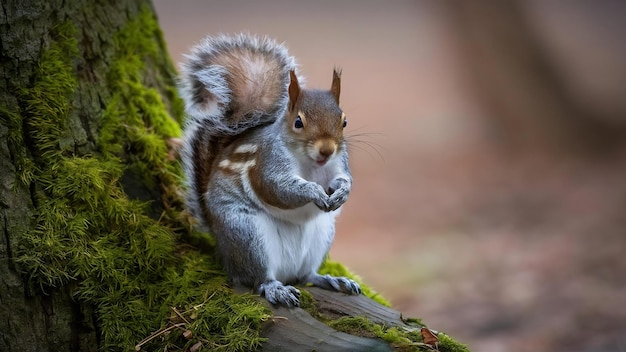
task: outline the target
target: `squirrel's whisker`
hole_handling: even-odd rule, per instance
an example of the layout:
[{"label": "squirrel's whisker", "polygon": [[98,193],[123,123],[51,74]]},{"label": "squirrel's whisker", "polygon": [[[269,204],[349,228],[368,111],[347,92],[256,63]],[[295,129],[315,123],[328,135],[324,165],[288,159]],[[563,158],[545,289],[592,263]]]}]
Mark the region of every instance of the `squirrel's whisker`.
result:
[{"label": "squirrel's whisker", "polygon": [[[354,133],[348,134],[345,138],[348,145],[349,146],[365,152],[373,158],[374,156],[372,152],[376,154],[380,160],[384,161],[383,153],[382,155],[381,150],[385,150],[384,146],[379,143],[369,140],[374,137],[379,137],[383,135],[379,133]],[[361,146],[366,146],[366,148]],[[351,131],[354,132],[355,130]]]}]

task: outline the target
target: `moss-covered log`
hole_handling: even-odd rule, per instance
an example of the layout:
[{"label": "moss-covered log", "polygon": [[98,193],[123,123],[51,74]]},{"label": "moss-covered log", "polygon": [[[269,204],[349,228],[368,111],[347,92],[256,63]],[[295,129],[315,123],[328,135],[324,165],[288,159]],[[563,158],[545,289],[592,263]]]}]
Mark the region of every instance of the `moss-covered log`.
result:
[{"label": "moss-covered log", "polygon": [[[175,87],[175,72],[170,61],[151,4],[147,1],[90,2],[35,0],[8,0],[0,4],[0,227],[0,351],[199,350],[244,351],[258,349],[270,337],[274,346],[285,343],[267,327],[279,318],[257,295],[234,293],[212,251],[214,243],[209,235],[194,232],[189,218],[182,209],[180,165],[168,155],[168,139],[179,136],[183,112]],[[366,324],[378,346],[387,346],[383,339],[411,349],[429,349],[410,338],[411,329],[398,333],[376,324],[375,319]],[[332,326],[334,318],[319,314],[319,306],[310,299],[310,313]],[[350,276],[340,264],[327,262],[322,270]],[[302,310],[288,312],[311,322],[316,321]],[[462,350],[462,346],[442,344],[443,350]],[[364,286],[365,294],[385,302]],[[346,320],[334,323],[338,330]],[[320,331],[335,331],[324,326]],[[404,340],[389,340],[392,335]]]},{"label": "moss-covered log", "polygon": [[263,335],[269,339],[263,346],[263,351],[317,351],[322,352],[357,351],[445,351],[468,352],[467,347],[458,343],[445,334],[428,329],[419,319],[403,317],[401,313],[378,301],[364,295],[354,296],[329,291],[314,287],[308,287],[301,290],[302,308],[288,309],[280,307],[271,307],[274,317],[264,325]]}]

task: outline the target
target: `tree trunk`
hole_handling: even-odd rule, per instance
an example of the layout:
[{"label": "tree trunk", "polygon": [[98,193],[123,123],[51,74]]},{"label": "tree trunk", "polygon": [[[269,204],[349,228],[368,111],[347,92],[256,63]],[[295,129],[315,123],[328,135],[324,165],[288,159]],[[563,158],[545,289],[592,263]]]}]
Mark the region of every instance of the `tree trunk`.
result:
[{"label": "tree trunk", "polygon": [[[234,294],[212,252],[214,241],[206,234],[196,233],[180,199],[181,168],[168,153],[167,141],[179,135],[184,106],[176,94],[173,72],[151,4],[147,1],[90,2],[35,0],[7,0],[0,3],[0,225],[0,351],[199,350],[243,351],[262,348],[330,351],[350,349],[390,350],[387,340],[408,350],[432,349],[399,314],[365,297],[342,298],[341,294],[311,290],[309,310],[330,323],[338,317],[364,315],[372,319],[338,320],[336,328],[363,330],[361,337],[335,331],[300,309],[278,310],[252,294]],[[441,351],[467,351],[445,336],[439,346]],[[344,270],[340,265],[327,263],[326,270]]]},{"label": "tree trunk", "polygon": [[[32,260],[21,261],[30,241],[23,239],[26,234],[36,235],[38,228],[49,224],[40,214],[52,198],[59,197],[47,182],[57,182],[49,171],[63,160],[101,153],[99,138],[105,112],[115,95],[114,73],[113,59],[125,54],[116,34],[143,11],[152,12],[149,2],[132,0],[109,2],[95,2],[32,0],[3,0],[0,9],[0,117],[0,221],[2,232],[0,239],[0,317],[0,351],[89,351],[98,349],[100,337],[92,306],[73,298],[73,280],[64,280],[63,285],[56,282],[40,287],[36,284],[41,273],[32,269]],[[173,72],[157,30],[152,30],[152,37],[142,39],[159,51],[148,57],[151,65],[145,65],[140,81],[158,90],[166,104],[172,96]],[[124,172],[121,183],[135,198],[160,200],[162,192],[158,188],[142,186],[136,174]],[[164,206],[156,203],[150,212],[159,215]],[[124,163],[133,158],[131,154],[117,153]]]},{"label": "tree trunk", "polygon": [[570,92],[553,59],[542,45],[540,34],[533,26],[531,20],[526,12],[528,4],[518,1],[481,0],[472,2],[446,3],[451,25],[455,32],[463,63],[473,87],[472,91],[491,116],[489,122],[500,139],[500,146],[514,150],[539,150],[543,153],[546,149],[581,152],[603,152],[622,146],[626,132],[626,125],[623,120],[588,106]]}]

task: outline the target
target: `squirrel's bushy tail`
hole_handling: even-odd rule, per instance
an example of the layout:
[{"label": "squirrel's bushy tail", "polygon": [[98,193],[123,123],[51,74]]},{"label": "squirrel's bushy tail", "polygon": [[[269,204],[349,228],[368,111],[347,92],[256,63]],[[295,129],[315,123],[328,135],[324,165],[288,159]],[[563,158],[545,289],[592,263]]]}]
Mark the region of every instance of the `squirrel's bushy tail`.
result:
[{"label": "squirrel's bushy tail", "polygon": [[[185,103],[186,121],[181,155],[188,186],[186,201],[187,207],[195,218],[201,221],[207,218],[205,202],[201,200],[206,192],[212,165],[221,145],[220,140],[238,135],[249,129],[266,123],[270,123],[283,114],[288,102],[289,71],[295,69],[295,59],[289,56],[285,47],[268,38],[241,34],[237,36],[222,35],[207,38],[193,48],[190,54],[186,56],[187,62],[181,65],[179,90]],[[197,214],[199,210],[205,214]]]},{"label": "squirrel's bushy tail", "polygon": [[268,38],[241,34],[233,37],[223,35],[207,38],[193,48],[190,54],[186,56],[188,61],[181,66],[180,92],[185,102],[186,111],[189,118],[208,125],[212,134],[225,135],[236,135],[253,126],[268,122],[275,118],[278,112],[287,105],[287,90],[289,83],[289,71],[295,68],[295,60],[289,56],[285,47]]}]

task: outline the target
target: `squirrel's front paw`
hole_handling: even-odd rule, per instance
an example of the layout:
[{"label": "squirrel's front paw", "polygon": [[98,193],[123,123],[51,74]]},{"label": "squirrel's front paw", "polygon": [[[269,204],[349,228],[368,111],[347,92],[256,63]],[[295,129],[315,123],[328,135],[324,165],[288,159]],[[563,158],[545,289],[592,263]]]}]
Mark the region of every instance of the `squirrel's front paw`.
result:
[{"label": "squirrel's front paw", "polygon": [[313,203],[321,210],[325,212],[328,212],[332,210],[330,206],[329,200],[329,196],[326,193],[322,187],[322,186],[315,184],[316,192],[317,197],[313,199]]},{"label": "squirrel's front paw", "polygon": [[328,191],[330,195],[328,204],[331,211],[333,211],[337,209],[346,202],[350,191],[350,182],[342,178],[338,178],[332,181]]},{"label": "squirrel's front paw", "polygon": [[259,294],[263,296],[272,304],[277,304],[282,305],[288,308],[299,307],[300,305],[299,299],[300,295],[300,291],[294,287],[289,285],[284,285],[280,282],[276,280],[270,280],[260,285],[258,290]]}]

